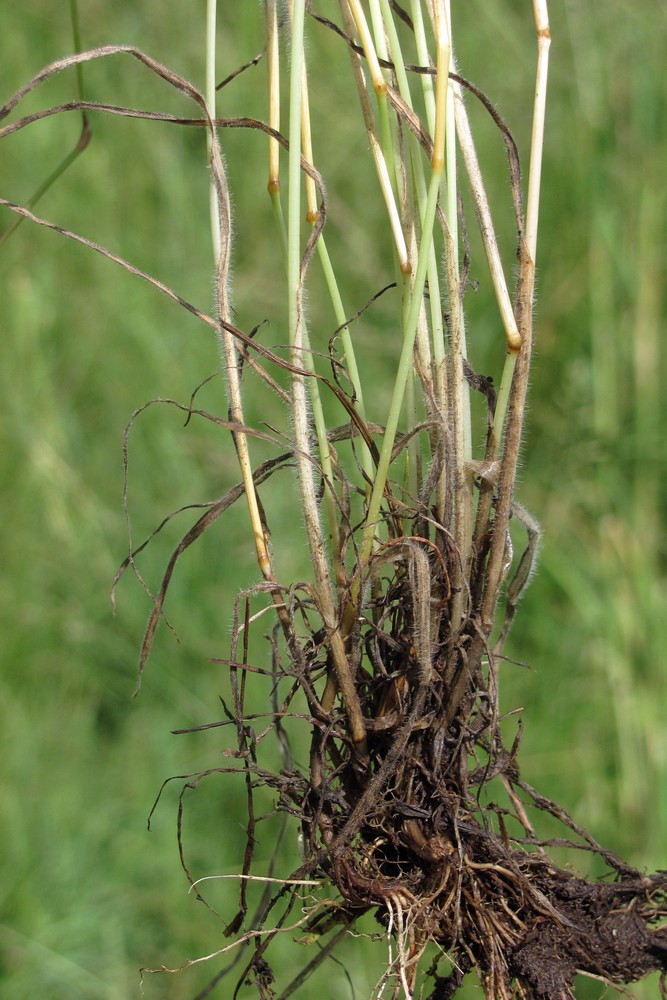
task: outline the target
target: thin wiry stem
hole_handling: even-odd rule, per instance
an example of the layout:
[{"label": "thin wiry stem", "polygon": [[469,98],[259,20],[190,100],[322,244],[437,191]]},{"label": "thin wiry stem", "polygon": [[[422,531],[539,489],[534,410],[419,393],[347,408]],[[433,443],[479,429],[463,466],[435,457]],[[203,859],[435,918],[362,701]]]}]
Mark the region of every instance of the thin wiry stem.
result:
[{"label": "thin wiry stem", "polygon": [[536,261],[537,239],[544,136],[549,53],[551,38],[546,0],[533,0],[538,44],[538,61],[536,79],[531,148],[526,215],[526,243],[534,265]]},{"label": "thin wiry stem", "polygon": [[[267,51],[269,125],[277,134],[280,130],[280,67],[277,6],[276,0],[265,0]],[[274,134],[269,139],[269,156],[267,189],[269,193],[284,260],[287,261],[287,246],[286,229],[280,195],[280,146]]]},{"label": "thin wiry stem", "polygon": [[[211,228],[215,262],[217,307],[220,320],[219,338],[225,365],[231,418],[241,425],[245,424],[241,394],[239,356],[234,338],[229,329],[231,318],[228,283],[231,252],[231,234],[232,226],[229,194],[221,151],[212,121],[216,118],[216,72],[215,68],[216,0],[207,0],[206,93],[206,107],[209,119],[208,142],[212,176],[210,200]],[[269,580],[275,579],[254,482],[247,438],[242,432],[235,437],[238,459],[244,483],[258,563],[263,576]]]},{"label": "thin wiry stem", "polygon": [[471,188],[472,195],[492,280],[509,350],[516,351],[520,348],[521,340],[514,315],[498,247],[487,196],[460,85],[456,84],[454,91],[454,101],[457,132],[463,157]]},{"label": "thin wiry stem", "polygon": [[[388,213],[401,272],[406,275],[410,274],[411,268],[406,242],[386,160],[377,132],[367,93],[364,75],[358,56],[352,53],[352,60],[360,103],[382,193]],[[340,0],[342,12],[348,31],[352,31],[354,24],[360,32],[364,51],[369,62],[374,87],[377,93],[381,90],[386,97],[386,83],[380,69],[370,33],[360,5],[356,0]]]},{"label": "thin wiry stem", "polygon": [[[324,478],[329,527],[338,578],[343,579],[338,554],[340,550],[336,500],[332,493],[334,477],[326,423],[317,378],[310,378],[309,384],[314,422],[317,436],[321,466]],[[274,136],[270,136],[269,152],[270,167],[268,188],[274,208],[274,214],[284,255],[284,265],[288,266],[288,238],[283,216],[280,196],[279,145]],[[302,80],[303,86],[301,116],[303,156],[307,164],[313,165],[312,145],[310,135],[309,108],[306,71],[304,66]],[[273,127],[278,131],[280,118],[278,57],[276,52],[269,65],[269,104]],[[311,173],[306,173],[306,187],[308,210],[307,216],[312,225],[318,222],[319,215],[317,204],[317,186]],[[304,350],[302,357],[303,368],[314,375],[315,370],[305,318],[302,317],[301,326]],[[273,38],[277,31],[275,6],[267,25],[269,36],[267,46],[271,52],[275,46]]]},{"label": "thin wiry stem", "polygon": [[[322,617],[329,637],[337,682],[347,712],[354,747],[360,758],[366,755],[366,732],[358,696],[336,615],[326,549],[319,518],[313,463],[310,453],[309,428],[305,378],[295,372],[292,376],[292,403],[296,456],[305,525]],[[291,358],[294,368],[302,368],[304,356],[302,267],[300,253],[301,193],[301,158],[300,153],[303,82],[303,42],[305,7],[304,0],[295,0],[292,11],[292,55],[290,84],[288,242],[288,297]]]}]

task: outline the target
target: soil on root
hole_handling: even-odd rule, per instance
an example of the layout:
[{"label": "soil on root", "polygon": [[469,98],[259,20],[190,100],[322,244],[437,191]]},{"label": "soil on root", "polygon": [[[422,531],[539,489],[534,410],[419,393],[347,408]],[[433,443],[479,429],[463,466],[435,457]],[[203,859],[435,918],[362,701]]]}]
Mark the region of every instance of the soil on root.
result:
[{"label": "soil on root", "polygon": [[[518,997],[554,1000],[572,997],[576,974],[589,974],[611,984],[627,984],[667,966],[667,872],[644,876],[595,844],[585,844],[585,849],[600,854],[609,866],[610,881],[593,882],[555,864],[530,829],[519,847],[507,833],[508,811],[494,807],[494,831],[487,810],[465,809],[450,792],[438,807],[419,796],[417,805],[396,796],[396,786],[367,808],[363,824],[350,842],[349,817],[319,865],[349,905],[349,918],[372,909],[380,923],[405,939],[398,951],[408,957],[402,975],[409,985],[415,983],[417,960],[431,941],[450,957],[456,972],[444,977],[433,970],[434,985],[428,1000],[443,1000],[456,992],[464,973],[475,967],[489,997]],[[560,840],[556,846],[582,846],[580,842]],[[546,800],[538,795],[537,809],[544,809]],[[408,765],[414,776],[415,758],[410,755]],[[516,815],[526,815],[519,804]],[[564,815],[554,804],[552,812]]]},{"label": "soil on root", "polygon": [[[406,629],[402,639],[393,638],[391,675],[360,683],[368,713],[368,757],[362,762],[351,754],[334,768],[316,731],[313,754],[320,782],[309,786],[301,819],[312,857],[306,868],[324,873],[346,901],[348,919],[370,909],[399,942],[394,977],[407,997],[417,985],[419,959],[432,942],[453,962],[454,973],[441,977],[435,967],[430,1000],[442,1000],[455,992],[464,972],[476,968],[488,997],[557,1000],[573,996],[574,977],[581,972],[614,984],[630,983],[667,966],[667,873],[643,875],[600,846],[559,807],[521,780],[517,760],[519,736],[512,747],[504,746],[498,721],[493,669],[483,674],[481,658],[464,660],[467,680],[453,719],[446,708],[457,675],[436,659],[428,679],[416,670]],[[608,868],[607,881],[591,881],[557,865],[548,853],[553,846],[596,854]],[[545,812],[563,826],[564,837],[540,841],[533,826]]]}]

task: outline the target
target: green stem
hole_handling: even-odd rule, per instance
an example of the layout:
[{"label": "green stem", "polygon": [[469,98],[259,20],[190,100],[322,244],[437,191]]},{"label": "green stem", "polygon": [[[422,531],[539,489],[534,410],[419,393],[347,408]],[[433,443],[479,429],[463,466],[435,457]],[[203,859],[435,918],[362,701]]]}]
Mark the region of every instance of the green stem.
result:
[{"label": "green stem", "polygon": [[[366,422],[366,412],[362,386],[353,343],[349,328],[347,324],[347,317],[336,278],[323,234],[321,234],[317,246],[321,264],[331,299],[335,317],[340,330],[340,335],[343,346],[346,368],[353,387],[356,399],[355,404],[362,421]],[[370,480],[373,475],[373,462],[368,448],[364,441],[361,447],[361,455],[362,467]]]},{"label": "green stem", "polygon": [[[216,36],[217,14],[217,0],[207,0],[206,19],[206,63],[205,96],[210,117],[214,120],[216,112]],[[215,186],[211,183],[209,193],[209,206],[214,257],[217,261],[221,251],[220,228],[220,211]],[[209,156],[212,148],[212,136],[209,131],[207,137]]]},{"label": "green stem", "polygon": [[412,368],[412,354],[419,316],[433,234],[432,228],[434,222],[442,171],[434,170],[431,177],[426,208],[424,215],[424,224],[414,283],[410,295],[408,312],[401,353],[379,458],[379,462],[369,505],[366,524],[360,550],[361,565],[367,562],[370,556],[389,470],[408,376]]}]

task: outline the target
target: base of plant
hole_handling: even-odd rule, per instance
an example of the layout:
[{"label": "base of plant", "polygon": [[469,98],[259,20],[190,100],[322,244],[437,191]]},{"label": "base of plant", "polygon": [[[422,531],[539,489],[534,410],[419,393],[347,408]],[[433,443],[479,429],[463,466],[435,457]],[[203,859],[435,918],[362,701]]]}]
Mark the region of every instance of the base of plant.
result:
[{"label": "base of plant", "polygon": [[[521,780],[517,761],[519,734],[509,748],[501,735],[496,685],[496,659],[486,645],[475,661],[465,656],[479,625],[471,618],[456,638],[443,639],[426,678],[413,642],[419,599],[410,582],[407,559],[394,561],[392,579],[364,606],[360,629],[347,643],[367,732],[364,756],[355,749],[343,707],[324,712],[316,694],[331,667],[331,654],[322,629],[299,641],[291,630],[290,654],[281,659],[274,643],[273,714],[258,730],[244,704],[252,669],[246,662],[232,664],[234,706],[227,711],[238,736],[237,749],[225,751],[240,759],[250,797],[262,784],[277,793],[277,807],[300,826],[306,859],[251,918],[243,889],[239,914],[227,929],[253,951],[238,982],[252,981],[261,998],[292,996],[292,987],[276,993],[270,963],[271,945],[278,933],[311,903],[310,915],[298,921],[303,940],[324,942],[341,929],[353,930],[360,918],[372,912],[392,946],[382,995],[444,1000],[455,993],[467,971],[476,970],[488,998],[572,998],[576,974],[590,975],[610,985],[636,981],[667,964],[667,873],[644,876],[598,844],[558,806]],[[611,881],[591,881],[562,867],[549,855],[567,852],[605,864]],[[296,768],[284,726],[289,719],[309,725],[311,740],[309,768]],[[283,767],[275,772],[259,763],[268,733],[277,733],[283,750]],[[251,807],[243,877],[254,878],[253,851],[262,834]],[[291,591],[290,627],[313,617],[312,597],[301,600]],[[548,817],[549,827],[559,826],[562,834],[543,841],[533,826]],[[310,975],[330,951],[320,943],[321,950],[305,968]],[[430,592],[436,595],[443,582],[434,568]],[[459,690],[457,711],[451,712],[451,692]],[[297,711],[300,694],[309,703],[307,712]],[[314,882],[324,889],[319,900]]]}]

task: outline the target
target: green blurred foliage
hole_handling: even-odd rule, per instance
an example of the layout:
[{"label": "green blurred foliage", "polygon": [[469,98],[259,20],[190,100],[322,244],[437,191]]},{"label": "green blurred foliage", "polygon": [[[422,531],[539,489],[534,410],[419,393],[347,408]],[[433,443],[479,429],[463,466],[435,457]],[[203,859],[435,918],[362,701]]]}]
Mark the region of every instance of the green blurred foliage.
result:
[{"label": "green blurred foliage", "polygon": [[[112,1000],[140,995],[139,965],[177,964],[225,945],[217,919],[187,893],[176,846],[177,785],[170,786],[147,834],[146,816],[164,778],[220,765],[221,731],[174,738],[169,731],[216,720],[228,681],[209,657],[227,655],[235,594],[258,579],[243,509],[231,509],[179,563],[166,609],[181,642],[161,627],[139,700],[132,700],[138,651],[151,602],[130,575],[120,585],[116,618],[108,601],[112,578],[127,549],[123,507],[123,430],[133,410],[155,396],[188,402],[193,391],[220,364],[211,331],[137,279],[57,235],[24,223],[0,253],[3,312],[0,431],[2,469],[0,743],[5,775],[0,788],[0,995]],[[540,570],[518,613],[508,653],[531,668],[503,667],[505,707],[524,706],[523,774],[639,867],[665,867],[667,784],[665,645],[665,359],[661,335],[665,320],[666,11],[655,4],[553,0],[550,11],[553,38],[536,313],[537,348],[519,497],[545,528]],[[209,310],[212,289],[205,138],[195,131],[95,114],[91,146],[37,207],[37,213],[106,245]],[[310,27],[311,83],[316,155],[330,190],[329,244],[350,313],[361,306],[391,268],[382,205],[372,185],[362,126],[354,107],[342,42]],[[161,404],[145,412],[131,430],[129,455],[132,538],[140,542],[173,508],[218,497],[238,480],[232,444],[223,432]],[[265,142],[257,132],[223,135],[235,210],[234,299],[241,328],[272,318],[264,343],[285,344],[282,276],[265,193]],[[530,3],[476,1],[455,12],[460,70],[490,95],[527,156],[535,51]],[[202,86],[204,5],[108,5],[93,1],[81,9],[83,44],[132,43]],[[238,870],[244,813],[243,781],[212,777],[187,797],[186,821],[192,869],[197,875]],[[39,67],[73,49],[67,11],[40,0],[4,4],[0,96],[3,101]],[[80,120],[73,114],[53,118],[3,141],[1,194],[22,204],[77,140]],[[86,69],[87,96],[116,104],[191,114],[189,104],[124,56]],[[472,232],[473,274],[481,289],[466,304],[472,359],[477,369],[499,377],[503,346],[477,241]],[[382,420],[394,357],[390,311],[380,301],[356,334],[372,392],[370,418]],[[265,491],[281,574],[291,580],[307,572],[293,489],[285,473]],[[483,165],[509,270],[514,238],[503,147],[484,113],[473,110]],[[261,49],[258,5],[222,4],[219,36],[221,76]],[[262,64],[239,77],[220,97],[220,113],[266,115]],[[153,590],[173,546],[197,515],[190,512],[171,521],[142,557],[141,570]],[[363,997],[378,979],[385,951],[352,940],[341,955]],[[193,997],[220,965],[144,982],[145,997]],[[249,378],[248,421],[286,422],[277,398]],[[311,325],[325,346],[334,325],[315,274],[308,301]],[[70,71],[27,100],[25,111],[72,99],[76,84]],[[326,963],[326,996],[353,996],[342,965]],[[201,406],[225,414],[223,384],[219,378],[202,389]],[[226,883],[210,893],[228,917],[234,909]],[[299,945],[284,958],[287,970],[302,960]]]}]

